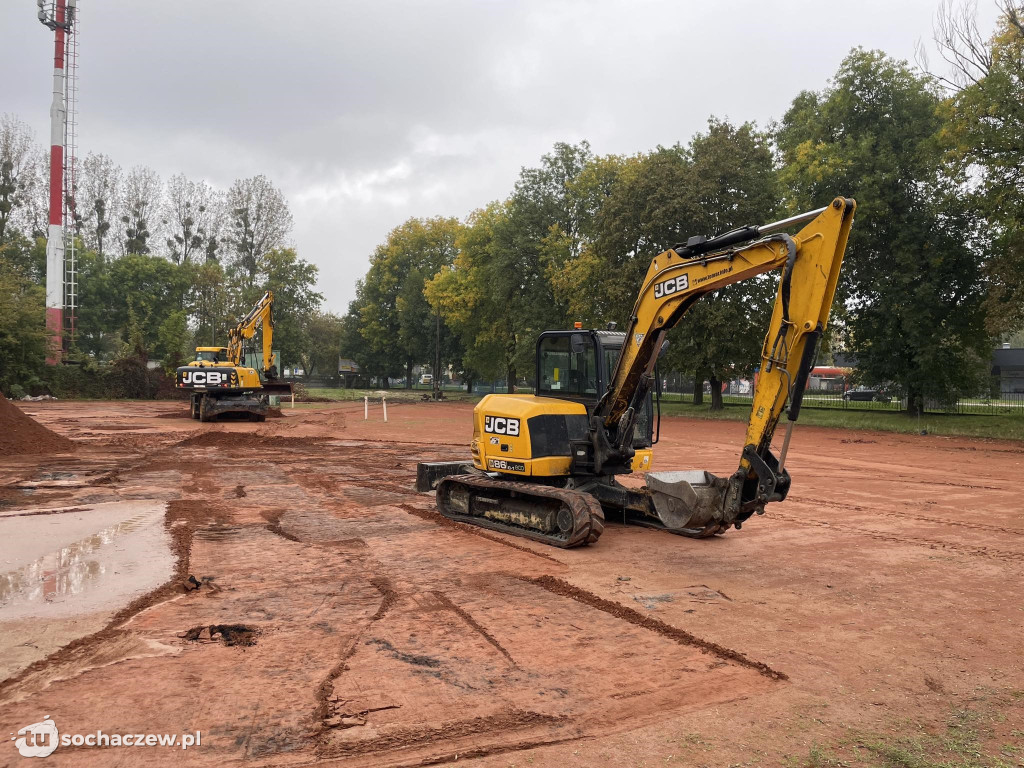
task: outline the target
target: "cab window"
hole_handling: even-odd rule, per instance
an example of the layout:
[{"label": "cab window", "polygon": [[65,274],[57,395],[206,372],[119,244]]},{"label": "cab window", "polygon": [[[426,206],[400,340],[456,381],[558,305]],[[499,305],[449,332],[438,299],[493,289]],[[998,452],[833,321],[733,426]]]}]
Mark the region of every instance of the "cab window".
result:
[{"label": "cab window", "polygon": [[611,388],[613,383],[612,379],[620,353],[620,348],[614,347],[604,347],[606,378],[607,376],[606,388]]},{"label": "cab window", "polygon": [[201,351],[197,353],[196,360],[201,361],[218,362],[218,353],[213,351]]},{"label": "cab window", "polygon": [[595,346],[588,334],[576,334],[583,342],[583,349],[573,353],[570,335],[546,337],[541,340],[539,352],[540,367],[539,393],[557,396],[597,396],[598,371]]}]

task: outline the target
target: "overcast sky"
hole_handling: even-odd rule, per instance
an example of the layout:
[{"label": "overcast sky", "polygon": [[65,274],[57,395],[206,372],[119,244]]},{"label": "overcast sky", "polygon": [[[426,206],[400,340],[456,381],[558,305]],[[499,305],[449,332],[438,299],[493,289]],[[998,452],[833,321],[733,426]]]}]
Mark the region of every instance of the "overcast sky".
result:
[{"label": "overcast sky", "polygon": [[[226,189],[237,178],[264,173],[285,191],[295,219],[293,242],[301,256],[317,264],[329,310],[344,312],[373,249],[392,228],[410,217],[466,214],[509,193],[521,167],[533,165],[557,141],[589,140],[595,153],[634,153],[687,140],[711,115],[764,124],[781,117],[799,90],[822,88],[849,49],[858,45],[912,60],[916,40],[930,41],[937,0],[862,0],[828,3],[808,0],[650,1],[493,0],[270,2],[262,0],[80,0],[80,151],[105,152],[121,165],[148,164],[165,178],[180,172]],[[33,0],[0,0],[0,112],[13,112],[35,129],[40,143],[47,142],[52,65],[52,34],[38,23]],[[980,29],[990,31],[997,14],[993,3],[980,0]]]}]

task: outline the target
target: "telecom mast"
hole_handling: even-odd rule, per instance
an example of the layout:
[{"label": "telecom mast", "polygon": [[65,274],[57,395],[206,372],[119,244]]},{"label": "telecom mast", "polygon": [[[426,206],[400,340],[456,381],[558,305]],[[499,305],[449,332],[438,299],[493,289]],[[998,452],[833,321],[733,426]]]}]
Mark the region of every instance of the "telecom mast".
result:
[{"label": "telecom mast", "polygon": [[[65,328],[65,306],[70,308],[67,318],[70,322],[69,330],[73,333],[75,310],[77,302],[77,269],[74,247],[74,197],[75,105],[77,94],[77,48],[74,32],[77,0],[37,0],[39,21],[54,32],[54,70],[51,109],[51,133],[48,230],[46,253],[46,323],[50,336],[50,353],[46,362],[53,364],[59,363],[63,352],[62,335]],[[71,264],[67,263],[67,249],[65,245],[65,232],[70,237]]]}]

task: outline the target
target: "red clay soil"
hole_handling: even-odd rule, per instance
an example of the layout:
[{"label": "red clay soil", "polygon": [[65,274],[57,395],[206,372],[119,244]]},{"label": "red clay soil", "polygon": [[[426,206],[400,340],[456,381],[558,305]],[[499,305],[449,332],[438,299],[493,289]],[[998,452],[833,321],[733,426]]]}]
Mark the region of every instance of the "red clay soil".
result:
[{"label": "red clay soil", "polygon": [[74,446],[72,441],[52,431],[34,420],[0,394],[0,455],[9,456],[24,454],[47,454],[72,452]]},{"label": "red clay soil", "polygon": [[[291,410],[269,424],[158,419],[165,407],[150,403],[34,403],[35,418],[76,440],[74,456],[37,455],[0,461],[0,546],[1,564],[5,531],[34,520],[41,542],[110,501],[163,501],[175,568],[169,582],[120,609],[100,630],[69,643],[57,621],[35,617],[24,631],[0,610],[0,651],[19,661],[0,684],[0,733],[10,734],[49,715],[63,733],[202,733],[201,748],[61,747],[42,764],[58,768],[118,765],[361,768],[402,768],[451,764],[476,768],[843,765],[876,768],[898,749],[929,765],[948,764],[947,738],[969,745],[977,765],[1020,765],[1024,724],[1024,638],[1019,585],[1024,577],[1024,517],[1018,496],[1024,443],[797,427],[787,465],[794,482],[788,499],[726,535],[698,541],[609,520],[596,545],[567,551],[453,522],[437,514],[433,495],[414,492],[416,461],[465,458],[472,433],[472,403],[391,403],[386,423],[378,401],[365,419],[363,402]],[[707,469],[723,477],[736,469],[745,432],[742,423],[664,418],[655,469]],[[0,766],[26,764],[9,741],[0,744]]]}]

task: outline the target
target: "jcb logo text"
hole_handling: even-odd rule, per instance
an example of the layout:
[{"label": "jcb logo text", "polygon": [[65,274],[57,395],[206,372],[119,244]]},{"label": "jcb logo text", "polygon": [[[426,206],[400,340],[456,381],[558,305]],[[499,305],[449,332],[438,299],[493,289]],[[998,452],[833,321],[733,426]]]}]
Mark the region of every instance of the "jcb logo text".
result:
[{"label": "jcb logo text", "polygon": [[654,298],[659,299],[687,289],[689,284],[688,278],[688,274],[683,274],[673,278],[656,284],[654,288]]},{"label": "jcb logo text", "polygon": [[512,436],[518,436],[520,433],[520,419],[491,416],[485,416],[484,421],[484,431],[493,434],[502,434]]},{"label": "jcb logo text", "polygon": [[224,373],[212,371],[187,371],[182,374],[182,382],[185,384],[200,384],[219,385],[226,376]]}]

